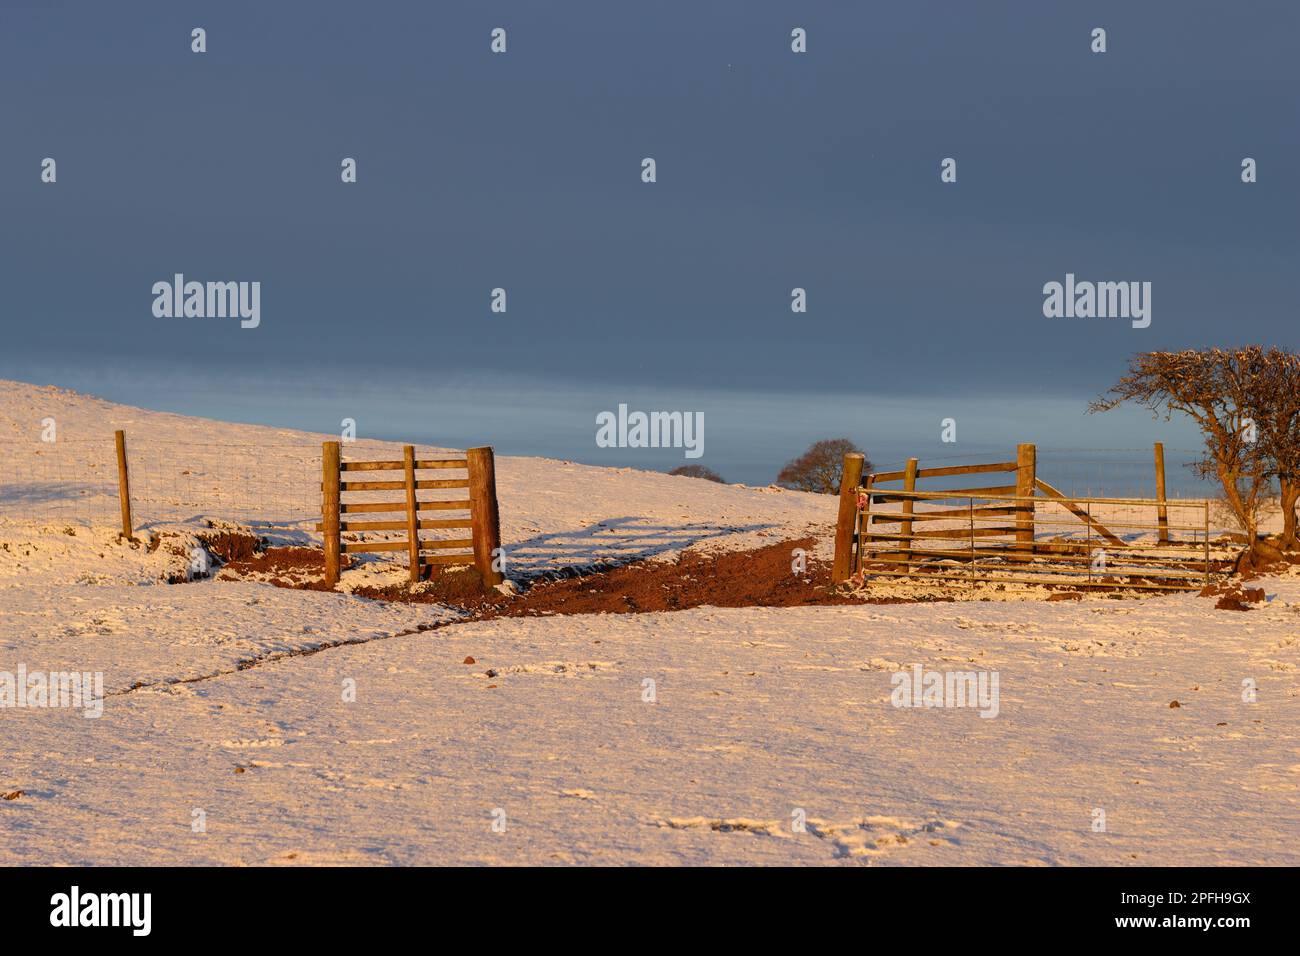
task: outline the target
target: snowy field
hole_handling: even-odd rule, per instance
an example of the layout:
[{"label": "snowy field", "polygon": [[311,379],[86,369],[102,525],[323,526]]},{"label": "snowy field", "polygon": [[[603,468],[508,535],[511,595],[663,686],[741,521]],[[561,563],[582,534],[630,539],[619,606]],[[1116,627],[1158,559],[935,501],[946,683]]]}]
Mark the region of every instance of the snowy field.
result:
[{"label": "snowy field", "polygon": [[[1262,579],[1268,600],[1249,612],[1221,611],[1193,594],[1135,600],[1019,601],[732,609],[459,622],[459,610],[228,581],[161,582],[185,566],[188,537],[212,521],[241,521],[281,544],[312,541],[320,435],[200,420],[119,406],[65,391],[0,381],[0,669],[103,671],[106,700],[98,720],[71,709],[0,708],[0,796],[0,863],[386,864],[390,863],[1011,864],[1300,864],[1300,685],[1300,574]],[[826,557],[836,508],[831,498],[545,460],[497,459],[504,543],[524,574],[642,556],[672,557],[686,547],[748,548],[815,535]],[[970,708],[895,708],[891,675],[913,668],[997,673],[1001,693],[995,718]],[[139,471],[137,529],[164,542],[158,549],[118,542],[111,432],[123,427]],[[392,445],[359,441],[346,457],[394,457]],[[45,418],[55,420],[59,442],[39,441]]]}]

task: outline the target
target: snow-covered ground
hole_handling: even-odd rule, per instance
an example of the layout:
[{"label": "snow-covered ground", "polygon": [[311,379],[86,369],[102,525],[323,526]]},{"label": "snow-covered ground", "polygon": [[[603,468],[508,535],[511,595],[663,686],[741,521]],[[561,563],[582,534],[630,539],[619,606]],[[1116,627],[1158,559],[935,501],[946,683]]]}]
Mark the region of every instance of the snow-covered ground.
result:
[{"label": "snow-covered ground", "polygon": [[[242,521],[283,542],[310,540],[320,436],[136,410],[59,390],[0,382],[0,669],[103,671],[107,699],[97,720],[72,709],[0,708],[0,796],[0,855],[0,863],[688,863],[1097,864],[1300,863],[1300,685],[1300,574],[1265,579],[1269,601],[1249,613],[1222,611],[1195,595],[1054,603],[1002,602],[693,610],[663,614],[513,618],[457,623],[457,611],[231,581],[160,583],[184,564],[186,539],[209,519]],[[702,546],[746,548],[815,534],[828,545],[833,499],[545,460],[505,458],[497,461],[505,545],[527,572]],[[893,675],[913,668],[998,674],[1000,700],[992,719],[972,707],[895,708]],[[117,541],[111,430],[121,427],[134,456],[160,448],[156,473],[141,468],[137,524],[181,546],[150,549]],[[391,444],[357,443],[354,457],[393,457]],[[56,420],[59,443],[39,442],[44,418]]]},{"label": "snow-covered ground", "polygon": [[[69,527],[120,528],[113,431],[126,431],[135,529],[143,532],[201,526],[205,517],[248,523],[278,543],[320,542],[312,528],[319,519],[321,441],[339,437],[205,420],[118,405],[67,390],[0,381],[0,534],[60,532]],[[749,548],[811,533],[825,536],[836,515],[823,495],[721,484],[626,468],[604,468],[548,459],[501,456],[496,463],[503,538],[513,573],[524,574],[638,557],[675,555],[685,548],[721,543],[731,548]],[[344,446],[344,459],[401,459],[401,445],[362,439]],[[43,421],[53,419],[57,442],[42,442]],[[417,457],[435,457],[449,449],[417,446]]]}]

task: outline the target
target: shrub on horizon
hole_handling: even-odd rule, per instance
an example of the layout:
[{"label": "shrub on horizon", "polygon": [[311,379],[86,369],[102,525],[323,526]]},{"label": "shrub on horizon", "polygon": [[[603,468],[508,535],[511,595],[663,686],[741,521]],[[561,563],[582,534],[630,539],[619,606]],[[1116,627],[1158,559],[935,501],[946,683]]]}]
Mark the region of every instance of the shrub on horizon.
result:
[{"label": "shrub on horizon", "polygon": [[669,475],[697,478],[724,484],[728,483],[716,472],[705,466],[697,464],[690,464],[677,467],[668,472]]},{"label": "shrub on horizon", "polygon": [[[776,484],[782,487],[824,494],[838,494],[844,454],[853,453],[866,454],[847,437],[815,441],[803,455],[787,463],[777,476]],[[869,472],[873,466],[868,459],[864,464],[864,472]]]}]

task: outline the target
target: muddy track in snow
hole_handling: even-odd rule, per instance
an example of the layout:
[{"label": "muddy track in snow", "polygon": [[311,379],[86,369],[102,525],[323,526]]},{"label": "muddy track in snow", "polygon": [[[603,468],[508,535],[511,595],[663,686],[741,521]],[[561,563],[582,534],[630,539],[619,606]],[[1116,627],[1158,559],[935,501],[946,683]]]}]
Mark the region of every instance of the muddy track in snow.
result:
[{"label": "muddy track in snow", "polygon": [[[686,551],[673,561],[645,559],[605,568],[566,569],[551,577],[532,579],[519,594],[483,593],[480,580],[473,568],[438,572],[415,589],[405,584],[355,589],[353,595],[374,600],[444,605],[465,615],[376,637],[332,641],[301,649],[278,651],[240,661],[233,667],[196,677],[145,682],[105,696],[119,696],[147,688],[205,681],[295,657],[303,657],[340,647],[396,638],[457,625],[500,618],[670,612],[705,606],[730,608],[824,606],[918,603],[916,599],[895,597],[863,599],[833,592],[828,562],[811,559],[817,540],[807,538],[778,542],[758,549],[723,552]],[[271,548],[229,560],[217,579],[253,581],[291,589],[323,590],[323,553],[309,548]],[[804,557],[802,574],[796,571],[796,559],[801,551]],[[937,597],[928,600],[947,603],[956,598]]]},{"label": "muddy track in snow", "polygon": [[[815,605],[859,605],[867,603],[900,603],[895,599],[860,600],[831,593],[829,564],[806,557],[815,549],[815,539],[805,538],[745,551],[706,553],[687,551],[674,561],[641,560],[603,569],[568,569],[550,578],[532,580],[519,595],[483,594],[475,571],[440,573],[414,591],[407,585],[357,589],[352,594],[369,599],[442,605],[464,613],[463,617],[407,629],[383,636],[332,641],[305,648],[273,652],[245,659],[228,668],[191,677],[143,682],[105,696],[121,696],[145,689],[202,682],[288,659],[313,655],[334,648],[390,639],[462,624],[505,617],[566,616],[609,613],[647,613],[683,610],[706,605],[718,607],[789,607]],[[217,580],[245,580],[294,589],[324,590],[322,553],[307,548],[272,548],[227,562]],[[804,553],[804,573],[795,573],[796,551]]]}]

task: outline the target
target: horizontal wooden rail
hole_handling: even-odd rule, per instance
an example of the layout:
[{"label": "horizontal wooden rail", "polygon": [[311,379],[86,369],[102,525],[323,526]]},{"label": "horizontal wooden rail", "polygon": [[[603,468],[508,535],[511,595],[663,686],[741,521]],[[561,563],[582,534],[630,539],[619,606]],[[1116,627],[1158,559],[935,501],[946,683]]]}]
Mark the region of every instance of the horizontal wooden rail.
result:
[{"label": "horizontal wooden rail", "polygon": [[[1009,559],[1007,565],[1025,573],[1056,577],[1063,580],[1137,577],[1147,579],[1182,580],[1199,584],[1204,580],[1203,570],[1138,567],[1108,567],[1104,570],[1093,570],[1086,566],[1041,566],[1016,558],[1023,558],[1023,553],[1009,552],[996,557]],[[872,557],[865,570],[867,574],[886,574],[893,572],[887,566],[910,556],[911,563],[919,567],[916,556],[943,557],[970,557],[970,551],[948,552],[916,548],[893,550],[884,554],[897,556],[886,559],[882,557]],[[976,562],[984,583],[996,583],[1000,578],[996,577],[1002,568]],[[922,573],[913,572],[912,577],[923,579],[931,576],[933,565],[928,565]],[[966,579],[970,579],[970,572],[966,572]],[[985,554],[976,557],[991,557]],[[886,567],[877,568],[877,563]]]},{"label": "horizontal wooden rail", "polygon": [[[381,502],[377,503],[342,503],[341,512],[345,514],[352,513],[379,513],[398,512],[405,513],[406,507],[404,502]],[[417,511],[450,510],[469,510],[471,505],[470,499],[417,501]]]},{"label": "horizontal wooden rail", "polygon": [[1195,570],[1177,561],[1157,562],[1141,559],[1126,552],[1108,552],[1105,569],[1090,571],[1094,555],[1053,554],[1049,560],[1041,557],[1037,559],[1013,548],[1001,549],[988,549],[983,547],[959,549],[913,547],[909,548],[890,547],[882,549],[874,549],[864,560],[869,564],[878,555],[908,553],[952,560],[1008,559],[1020,566],[1033,562],[1041,568],[1041,573],[1090,573],[1096,576],[1131,573],[1146,576],[1165,576],[1160,569],[1173,569],[1178,577],[1203,577],[1204,570]]},{"label": "horizontal wooden rail", "polygon": [[1094,554],[1103,551],[1117,560],[1122,557],[1123,561],[1177,564],[1193,561],[1200,567],[1207,563],[1203,553],[1203,543],[1189,543],[1185,547],[1172,543],[1131,546],[1121,549],[1111,549],[1094,541],[1088,542],[1082,538],[1071,542],[1036,542],[1035,553],[1048,557],[1056,555]]},{"label": "horizontal wooden rail", "polygon": [[[388,490],[405,490],[406,486],[404,481],[345,481],[341,481],[341,490],[345,492],[375,491]],[[415,482],[416,490],[469,488],[469,479],[422,479]]]},{"label": "horizontal wooden rail", "polygon": [[446,564],[475,565],[475,555],[471,552],[464,553],[444,554],[421,554],[419,561],[422,566]]},{"label": "horizontal wooden rail", "polygon": [[[408,526],[408,522],[404,520],[353,521],[343,520],[340,526],[341,530],[354,532],[367,531],[405,530]],[[472,528],[472,519],[420,519],[417,523],[419,530],[426,530],[446,528]],[[318,522],[314,528],[318,531],[324,531],[323,523]]]},{"label": "horizontal wooden rail", "polygon": [[[896,489],[881,489],[862,487],[858,489],[859,495],[870,495],[875,499],[884,497],[907,498],[918,500],[941,500],[949,498],[964,498],[975,497],[980,499],[1034,502],[1041,503],[1052,503],[1055,499],[1042,496],[1020,496],[1004,494],[978,494],[972,495],[970,490],[935,491],[907,491]],[[1086,497],[1075,500],[1093,504],[1144,506],[1148,508],[1155,508],[1155,502],[1150,499],[1136,499]],[[1168,508],[1182,507],[1200,510],[1204,507],[1204,501],[1200,499],[1188,499],[1181,502],[1175,499],[1170,499],[1165,503]]]},{"label": "horizontal wooden rail", "polygon": [[[1037,542],[1034,554],[1045,558],[1082,553],[1095,554],[1104,551],[1115,560],[1141,560],[1170,563],[1194,559],[1203,566],[1202,545],[1198,544],[1180,549],[1172,545],[1155,543],[1143,546],[1114,549],[1094,540],[1091,544],[1082,538],[1074,542]],[[882,550],[870,546],[873,540],[888,542],[911,538],[919,541],[932,540],[963,540],[961,536],[952,536],[947,533],[933,532],[896,535],[871,532],[864,536],[864,546],[869,551]],[[974,547],[977,554],[1013,554],[1028,558],[1024,551],[1005,541],[989,540]],[[951,549],[944,552],[958,555],[971,553],[970,547],[963,549]],[[968,530],[964,539],[971,540]]]},{"label": "horizontal wooden rail", "polygon": [[[1205,572],[1199,562],[1155,562],[1131,559],[1121,562],[1108,563],[1104,570],[1092,568],[1090,559],[1078,562],[1059,560],[1050,562],[1026,561],[1024,553],[1015,551],[995,552],[914,547],[910,548],[895,545],[872,552],[864,561],[864,569],[879,562],[890,563],[898,561],[902,555],[911,555],[918,569],[933,569],[946,562],[967,566],[973,565],[982,573],[994,573],[1000,567],[1011,565],[1038,573],[1082,574],[1097,577],[1108,575],[1154,577],[1176,577],[1203,581]],[[916,554],[932,560],[923,562],[915,560]]]},{"label": "horizontal wooden rail", "polygon": [[873,511],[872,513],[875,523],[897,523],[901,521],[939,521],[953,523],[962,522],[963,526],[974,518],[981,520],[999,520],[1015,515],[1017,508],[993,508],[991,509],[975,509],[973,516],[971,510],[949,511],[934,512],[930,511],[909,513]]},{"label": "horizontal wooden rail", "polygon": [[1015,461],[999,463],[957,466],[948,466],[935,468],[921,469],[917,473],[919,478],[939,477],[970,474],[1014,472],[1018,469]]},{"label": "horizontal wooden rail", "polygon": [[[363,553],[397,551],[404,551],[409,549],[409,541],[377,541],[343,542],[342,547],[343,551],[350,553]],[[449,550],[465,548],[471,548],[473,544],[473,539],[463,539],[431,540],[423,539],[419,541],[419,550]]]},{"label": "horizontal wooden rail", "polygon": [[340,546],[345,553],[371,553],[408,550],[409,544],[406,540],[400,541],[345,542]]},{"label": "horizontal wooden rail", "polygon": [[1005,527],[961,528],[919,531],[908,534],[896,534],[877,532],[866,532],[863,537],[868,540],[892,540],[953,539],[968,540],[972,537],[987,537],[1013,535],[1017,529],[1014,525]]},{"label": "horizontal wooden rail", "polygon": [[[343,472],[404,470],[405,462],[397,459],[388,461],[357,461],[341,463],[340,467]],[[413,464],[417,470],[425,469],[429,470],[438,469],[467,469],[467,459],[435,459],[433,460],[418,460]]]},{"label": "horizontal wooden rail", "polygon": [[1006,498],[1010,500],[1025,500],[1029,501],[1040,500],[1035,498],[1021,499],[1012,494],[1016,489],[1016,485],[1005,485],[980,488],[955,489],[950,492],[936,493],[919,492],[889,489],[885,490],[870,489],[873,503],[887,503],[904,502],[910,500],[919,500],[923,497],[976,498]]},{"label": "horizontal wooden rail", "polygon": [[344,514],[355,513],[370,513],[405,512],[406,508],[405,503],[394,501],[395,502],[369,503],[341,503],[340,512]]},{"label": "horizontal wooden rail", "polygon": [[[1049,564],[1055,560],[1061,561],[1083,555],[1092,556],[1105,552],[1110,563],[1130,562],[1172,565],[1183,565],[1191,561],[1201,567],[1204,563],[1200,547],[1188,548],[1171,553],[1163,548],[1137,548],[1112,549],[1094,540],[1090,543],[1082,540],[1072,545],[1055,543],[1028,553],[1003,532],[999,537],[979,537],[973,545],[968,531],[964,539],[935,532],[924,535],[882,535],[874,533],[863,541],[866,552],[881,552],[894,549],[899,540],[916,540],[919,547],[930,546],[936,553],[958,558],[974,555],[978,557],[1014,557],[1018,560],[1035,559]],[[938,543],[948,541],[958,542],[956,547]]]},{"label": "horizontal wooden rail", "polygon": [[[1168,585],[1132,582],[1121,584],[1110,582],[1079,580],[1046,579],[1021,576],[998,576],[979,579],[981,583],[1005,584],[1010,583],[1028,584],[1042,586],[1056,586],[1070,589],[1085,588],[1097,588],[1135,590],[1168,591],[1172,592],[1194,590],[1198,587],[1198,582],[1190,582],[1184,585]],[[922,576],[925,581],[938,580],[946,580],[970,584],[971,580],[969,573],[963,572],[949,574],[940,572],[932,573],[928,572]],[[913,577],[900,570],[885,569],[869,572],[870,576],[887,577]]]},{"label": "horizontal wooden rail", "polygon": [[463,539],[422,539],[419,544],[421,550],[451,550],[465,548],[472,548],[473,544],[473,538],[465,538]]},{"label": "horizontal wooden rail", "polygon": [[[916,475],[917,479],[973,474],[1000,473],[1014,473],[1017,469],[1017,463],[1013,461],[997,463],[952,466],[918,469]],[[880,482],[902,480],[906,475],[906,470],[871,474],[872,484],[877,486]]]},{"label": "horizontal wooden rail", "polygon": [[[875,524],[897,523],[901,521],[917,521],[980,522],[1012,515],[1017,511],[1013,508],[994,508],[990,509],[976,509],[973,518],[970,509],[937,512],[933,511],[915,512],[911,515],[895,511],[872,511]],[[1035,498],[1039,505],[1036,526],[1039,536],[1062,533],[1067,529],[1074,528],[1081,534],[1083,529],[1078,521],[1069,521],[1062,517],[1053,517],[1043,506],[1064,503],[1048,498]],[[1160,529],[1199,532],[1205,530],[1199,525],[1181,525],[1169,524],[1159,525],[1155,522],[1120,522],[1107,517],[1106,526],[1110,529],[1155,532]],[[1202,542],[1166,542],[1170,547]],[[1133,547],[1132,543],[1126,542],[1125,547]],[[983,526],[976,522],[975,527]]]}]

